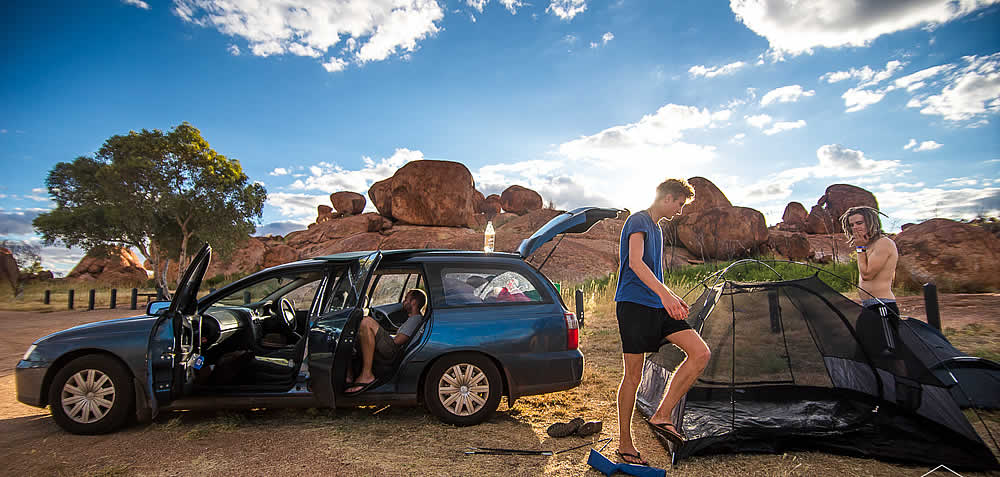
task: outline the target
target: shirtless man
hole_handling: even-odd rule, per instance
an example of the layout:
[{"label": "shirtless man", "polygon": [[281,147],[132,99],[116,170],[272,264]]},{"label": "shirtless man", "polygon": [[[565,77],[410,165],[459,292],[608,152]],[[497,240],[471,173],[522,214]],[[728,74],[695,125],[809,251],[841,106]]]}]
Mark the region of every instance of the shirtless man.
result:
[{"label": "shirtless man", "polygon": [[[881,317],[880,332],[882,356],[889,357],[894,353],[896,341],[893,336],[898,335],[899,311],[892,288],[898,256],[895,242],[887,237],[882,230],[879,212],[872,207],[860,206],[848,209],[841,217],[841,223],[848,241],[856,247],[859,276],[859,287],[861,291],[862,306]],[[857,327],[863,343],[871,339],[874,331],[860,319]]]}]

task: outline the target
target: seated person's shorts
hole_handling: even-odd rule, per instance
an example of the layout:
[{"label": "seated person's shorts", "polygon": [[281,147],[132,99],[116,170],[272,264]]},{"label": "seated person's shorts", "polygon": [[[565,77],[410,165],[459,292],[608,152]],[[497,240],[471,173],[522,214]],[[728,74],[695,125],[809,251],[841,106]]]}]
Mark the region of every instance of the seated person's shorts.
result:
[{"label": "seated person's shorts", "polygon": [[685,320],[677,320],[670,317],[664,308],[654,308],[631,302],[622,301],[617,303],[616,309],[619,328],[624,353],[637,354],[648,352],[657,352],[661,346],[669,342],[667,336],[680,331],[692,329]]},{"label": "seated person's shorts", "polygon": [[394,361],[399,349],[393,338],[381,325],[376,333],[375,340],[374,360],[382,362],[390,362]]}]

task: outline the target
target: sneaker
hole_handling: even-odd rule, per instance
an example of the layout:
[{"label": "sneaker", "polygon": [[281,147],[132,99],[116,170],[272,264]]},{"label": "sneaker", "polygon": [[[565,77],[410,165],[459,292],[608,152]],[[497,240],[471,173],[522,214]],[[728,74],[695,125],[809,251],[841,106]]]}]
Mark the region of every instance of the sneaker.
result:
[{"label": "sneaker", "polygon": [[546,432],[552,437],[565,437],[574,434],[586,422],[581,418],[577,417],[567,422],[558,422],[553,424],[548,427]]},{"label": "sneaker", "polygon": [[586,422],[579,427],[575,433],[579,436],[584,437],[601,432],[603,425],[602,421],[598,420]]}]

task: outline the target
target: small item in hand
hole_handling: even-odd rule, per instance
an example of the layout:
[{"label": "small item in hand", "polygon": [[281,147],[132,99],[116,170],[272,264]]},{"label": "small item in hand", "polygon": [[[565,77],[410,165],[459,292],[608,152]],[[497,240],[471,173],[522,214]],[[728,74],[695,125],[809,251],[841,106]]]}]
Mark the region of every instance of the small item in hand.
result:
[{"label": "small item in hand", "polygon": [[865,253],[866,251],[866,247],[864,246],[857,246],[856,248],[856,252],[860,254],[861,253]]}]

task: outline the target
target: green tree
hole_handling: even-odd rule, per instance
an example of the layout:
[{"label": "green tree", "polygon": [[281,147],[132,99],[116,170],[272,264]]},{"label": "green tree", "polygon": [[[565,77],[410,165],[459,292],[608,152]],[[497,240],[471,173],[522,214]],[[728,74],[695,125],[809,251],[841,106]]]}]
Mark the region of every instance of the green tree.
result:
[{"label": "green tree", "polygon": [[196,128],[185,122],[166,133],[156,129],[113,136],[106,141],[94,157],[79,157],[71,163],[59,163],[50,172],[46,182],[49,192],[57,205],[54,209],[37,217],[32,223],[48,245],[59,240],[67,246],[79,246],[88,250],[104,246],[133,247],[154,265],[154,275],[162,286],[166,283],[165,272],[168,259],[176,258],[180,270],[184,270],[190,259],[188,251],[206,242],[225,255],[256,229],[254,223],[261,217],[266,191],[260,184],[251,183],[238,162],[214,151]]},{"label": "green tree", "polygon": [[40,248],[27,242],[4,240],[0,245],[0,247],[5,248],[11,251],[20,272],[30,274],[38,273],[42,271]]}]

